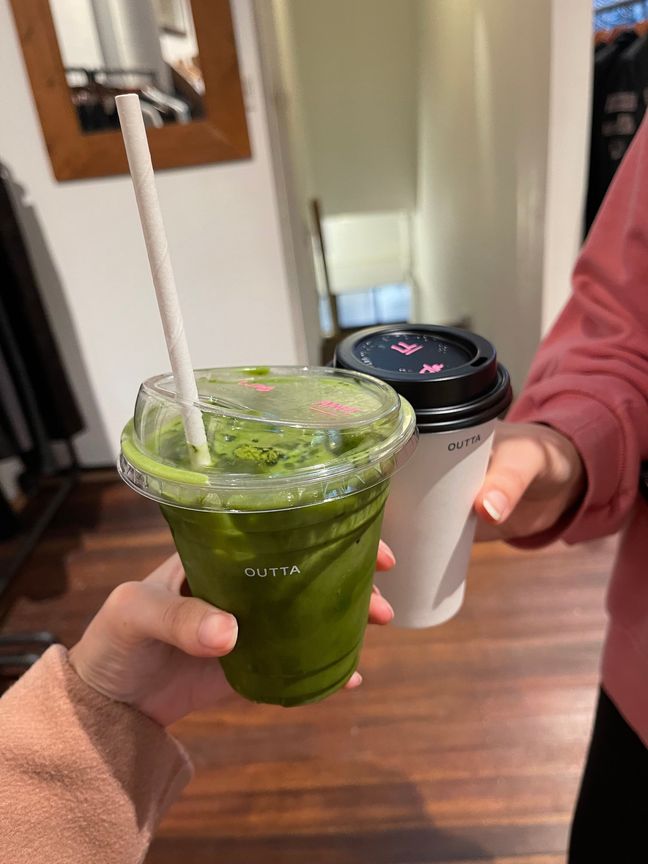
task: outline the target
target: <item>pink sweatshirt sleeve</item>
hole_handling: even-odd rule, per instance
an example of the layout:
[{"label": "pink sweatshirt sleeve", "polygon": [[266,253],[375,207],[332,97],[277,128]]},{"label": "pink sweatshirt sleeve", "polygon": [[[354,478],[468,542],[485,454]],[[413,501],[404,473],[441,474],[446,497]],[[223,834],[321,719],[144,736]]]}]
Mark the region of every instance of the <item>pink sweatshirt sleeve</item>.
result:
[{"label": "pink sweatshirt sleeve", "polygon": [[[572,440],[582,457],[587,473],[587,491],[581,506],[563,529],[563,540],[573,543],[613,533],[621,527],[638,493],[640,463],[648,458],[648,119],[644,122],[618,172],[577,263],[573,278],[573,295],[536,355],[527,383],[508,419],[515,421],[547,423]],[[547,535],[534,541],[553,539]]]},{"label": "pink sweatshirt sleeve", "polygon": [[159,818],[189,780],[192,772],[187,756],[178,743],[156,723],[125,704],[112,701],[86,685],[69,664],[64,647],[54,645],[0,700],[0,860],[14,864],[79,864],[84,861],[105,864],[135,864],[142,861]]}]

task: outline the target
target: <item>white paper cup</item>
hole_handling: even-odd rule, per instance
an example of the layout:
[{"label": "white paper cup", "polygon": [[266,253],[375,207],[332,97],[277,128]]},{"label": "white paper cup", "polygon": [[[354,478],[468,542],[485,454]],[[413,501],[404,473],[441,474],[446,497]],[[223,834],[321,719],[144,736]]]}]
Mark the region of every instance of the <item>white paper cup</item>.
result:
[{"label": "white paper cup", "polygon": [[476,521],[473,505],[487,469],[497,419],[509,407],[512,396],[508,372],[498,363],[494,345],[476,334],[454,328],[412,324],[405,327],[370,328],[346,338],[336,350],[336,365],[349,369],[362,369],[392,386],[413,405],[417,418],[419,445],[411,461],[393,478],[381,535],[396,554],[396,567],[387,574],[377,574],[376,584],[395,609],[395,625],[417,629],[441,624],[456,614],[462,606]]},{"label": "white paper cup", "polygon": [[493,440],[495,420],[474,427],[451,432],[421,434],[416,454],[393,479],[384,517],[382,536],[395,553],[397,564],[389,573],[377,574],[376,584],[395,610],[394,625],[412,628],[423,628],[441,624],[455,615],[463,604],[467,573],[476,524],[473,503],[485,476]]}]

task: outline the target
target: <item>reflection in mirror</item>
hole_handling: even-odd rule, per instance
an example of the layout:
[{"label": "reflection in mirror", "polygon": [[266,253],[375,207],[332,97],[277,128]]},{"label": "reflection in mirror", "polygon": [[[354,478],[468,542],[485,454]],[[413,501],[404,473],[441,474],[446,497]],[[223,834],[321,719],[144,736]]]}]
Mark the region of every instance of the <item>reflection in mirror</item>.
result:
[{"label": "reflection in mirror", "polygon": [[82,131],[89,134],[119,128],[114,96],[135,91],[140,96],[146,126],[157,128],[170,124],[187,124],[204,116],[203,98],[205,90],[200,64],[190,0],[50,0],[51,7],[70,95]]}]

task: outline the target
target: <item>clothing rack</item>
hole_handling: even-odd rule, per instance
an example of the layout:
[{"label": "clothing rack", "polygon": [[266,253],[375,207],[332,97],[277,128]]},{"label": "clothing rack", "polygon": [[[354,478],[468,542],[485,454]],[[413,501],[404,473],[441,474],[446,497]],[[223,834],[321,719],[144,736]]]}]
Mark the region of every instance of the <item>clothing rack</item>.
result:
[{"label": "clothing rack", "polygon": [[95,84],[97,75],[139,75],[148,77],[154,79],[156,74],[154,70],[137,68],[126,69],[122,68],[90,68],[73,66],[71,67],[65,67],[65,73],[82,73],[86,75],[89,82]]},{"label": "clothing rack", "polygon": [[[88,68],[81,66],[64,67],[67,76],[83,75],[86,79],[84,83],[73,82],[69,76],[68,83],[74,93],[73,102],[77,110],[82,128],[86,131],[97,131],[118,127],[116,110],[110,100],[112,96],[122,91],[138,92],[141,98],[141,105],[147,124],[155,128],[163,127],[166,118],[179,124],[191,123],[192,111],[191,103],[174,92],[166,92],[157,85],[157,74],[155,70],[140,68],[118,68],[114,67]],[[117,80],[121,76],[122,84]]]},{"label": "clothing rack", "polygon": [[126,69],[108,68],[90,69],[83,66],[66,66],[65,69],[66,74],[80,75],[85,75],[87,83],[79,86],[83,87],[106,87],[107,85],[96,79],[113,76],[120,76],[125,77],[134,75],[149,79],[151,84],[155,84],[155,71],[152,69]]},{"label": "clothing rack", "polygon": [[[17,480],[24,502],[22,508],[15,508],[0,488],[0,533],[3,546],[0,562],[0,621],[22,588],[16,581],[20,571],[79,479],[79,467],[72,439],[84,425],[41,299],[41,279],[37,278],[25,235],[23,219],[29,219],[35,233],[39,224],[24,199],[24,192],[4,166],[0,166],[0,353],[2,373],[0,392],[0,411],[2,415],[2,458],[14,458],[22,465]],[[38,654],[54,641],[53,635],[39,631],[31,634],[0,634],[0,681],[24,671]]]}]

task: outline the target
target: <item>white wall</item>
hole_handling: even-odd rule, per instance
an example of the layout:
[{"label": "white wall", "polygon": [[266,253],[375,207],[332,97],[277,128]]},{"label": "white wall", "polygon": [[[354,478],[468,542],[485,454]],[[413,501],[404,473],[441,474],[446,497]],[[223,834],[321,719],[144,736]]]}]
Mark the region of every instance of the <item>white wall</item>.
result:
[{"label": "white wall", "polygon": [[306,123],[303,104],[304,100],[303,86],[298,65],[297,40],[292,11],[292,0],[257,0],[256,9],[262,27],[261,38],[262,49],[271,46],[272,72],[272,81],[279,119],[291,175],[294,179],[300,207],[306,225],[310,222],[309,197],[314,194],[310,153],[306,136]]},{"label": "white wall", "polygon": [[543,280],[543,236],[549,106],[550,6],[545,0],[421,0],[420,52],[421,64],[419,147],[419,197],[414,272],[418,286],[417,307],[418,319],[443,323],[469,314],[474,329],[493,340],[518,386],[526,372],[540,333]]},{"label": "white wall", "polygon": [[571,271],[582,239],[582,219],[590,128],[592,49],[591,0],[528,0],[522,4],[516,0],[422,0],[419,153],[419,196],[414,273],[418,285],[417,318],[443,322],[469,315],[475,329],[492,338],[519,388],[542,333],[547,330],[569,296]]},{"label": "white wall", "polygon": [[413,272],[416,289],[414,300],[414,318],[422,322],[441,324],[461,319],[471,305],[474,257],[464,245],[468,238],[467,227],[471,212],[481,195],[475,96],[475,62],[473,50],[474,9],[464,3],[458,5],[447,0],[421,0],[418,51],[419,75],[418,95],[417,186],[417,203],[413,226]]},{"label": "white wall", "polygon": [[302,123],[308,157],[304,166],[307,170],[305,194],[321,198],[325,215],[406,209],[413,205],[415,197],[416,155],[416,0],[275,0],[280,29],[289,33],[289,50],[293,51],[290,96],[302,100],[297,116]]},{"label": "white wall", "polygon": [[[44,284],[45,301],[61,337],[61,346],[82,404],[96,394],[97,412],[79,445],[86,463],[114,458],[122,425],[131,414],[139,381],[168,367],[130,181],[125,177],[59,184],[53,179],[7,0],[0,0],[0,79],[11,84],[3,89],[3,112],[12,122],[0,125],[0,158],[28,191],[44,231],[44,238],[64,293],[58,300]],[[238,0],[233,5],[240,63],[249,86],[248,118],[254,155],[251,160],[160,173],[159,191],[196,366],[263,362],[288,363],[305,362],[305,339],[299,312],[299,299],[291,288],[282,241],[280,216],[268,136],[266,108],[261,87],[256,40],[250,0]]]},{"label": "white wall", "polygon": [[[91,68],[97,68],[103,65],[103,58],[97,34],[96,25],[91,0],[50,0],[50,6],[56,29],[63,62],[65,66],[81,66]],[[10,34],[4,33],[5,37]]]},{"label": "white wall", "polygon": [[571,273],[583,235],[583,217],[589,155],[592,75],[592,0],[552,0],[551,86],[545,234],[542,332],[548,330],[568,298],[571,288]]}]

